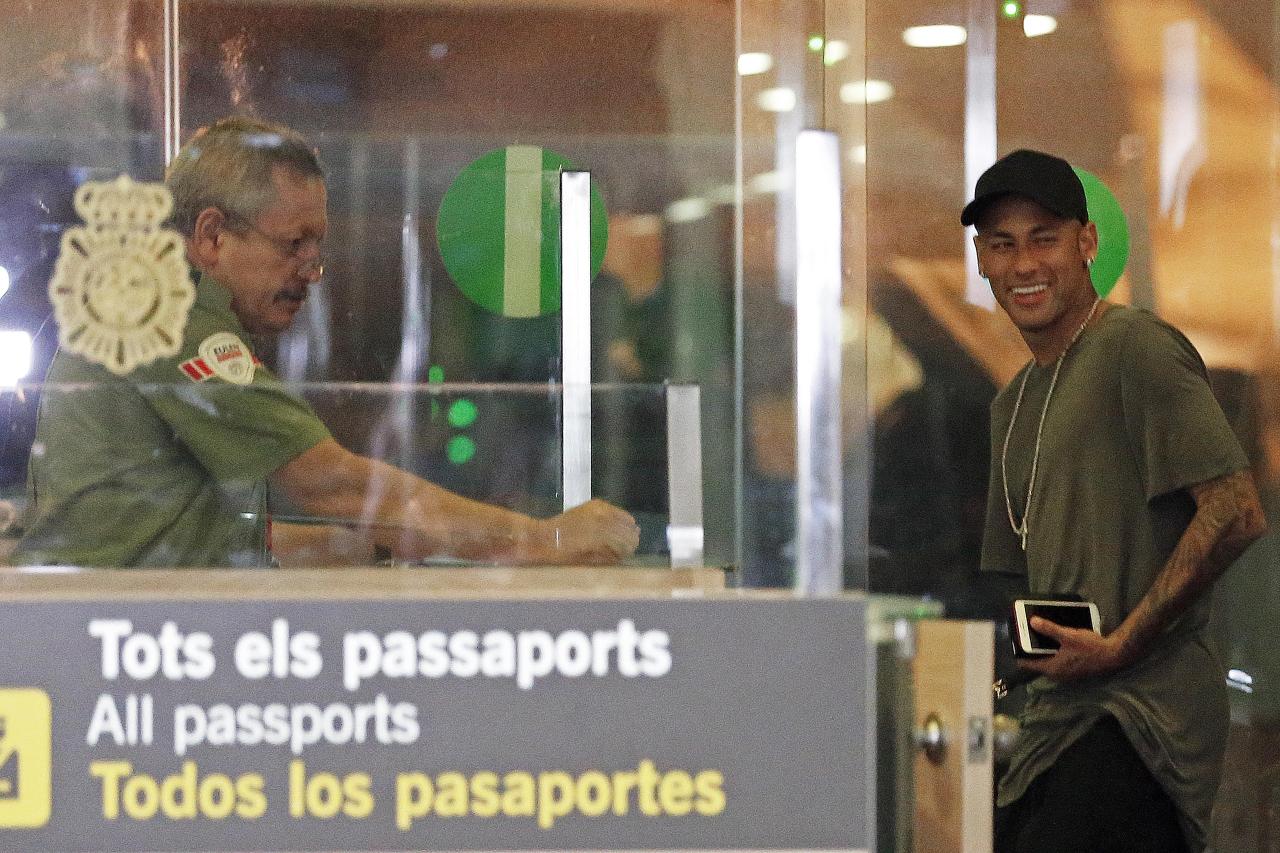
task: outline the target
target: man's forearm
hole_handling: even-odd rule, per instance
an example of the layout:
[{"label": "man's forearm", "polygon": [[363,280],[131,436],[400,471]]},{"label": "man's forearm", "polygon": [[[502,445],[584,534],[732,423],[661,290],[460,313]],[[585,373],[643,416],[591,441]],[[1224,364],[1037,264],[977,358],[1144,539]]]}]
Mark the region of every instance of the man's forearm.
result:
[{"label": "man's forearm", "polygon": [[308,514],[341,520],[368,530],[372,540],[397,556],[409,559],[431,556],[452,556],[466,559],[527,561],[543,559],[554,543],[540,541],[547,536],[543,527],[526,515],[461,497],[393,466],[351,453],[330,440],[308,451],[276,472],[273,478]]},{"label": "man's forearm", "polygon": [[1180,614],[1186,610],[1266,529],[1266,523],[1254,484],[1248,471],[1242,471],[1195,486],[1191,490],[1197,506],[1196,513],[1168,561],[1147,593],[1114,633],[1121,644],[1123,665],[1131,664],[1144,656],[1155,638]]},{"label": "man's forearm", "polygon": [[370,485],[361,517],[379,522],[374,529],[375,542],[401,557],[449,556],[465,559],[522,562],[547,561],[554,545],[542,524],[524,514],[463,497],[383,462],[369,459]]}]

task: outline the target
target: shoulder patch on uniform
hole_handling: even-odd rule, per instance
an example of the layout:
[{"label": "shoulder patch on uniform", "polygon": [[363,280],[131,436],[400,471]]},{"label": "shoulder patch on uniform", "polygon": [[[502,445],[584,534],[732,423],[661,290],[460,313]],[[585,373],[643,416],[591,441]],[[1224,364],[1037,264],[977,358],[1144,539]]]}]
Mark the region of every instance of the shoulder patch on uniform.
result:
[{"label": "shoulder patch on uniform", "polygon": [[210,379],[214,375],[213,371],[208,365],[203,358],[195,357],[179,364],[178,367],[193,381],[201,382]]},{"label": "shoulder patch on uniform", "polygon": [[253,381],[256,366],[260,363],[249,348],[234,333],[224,331],[213,334],[203,340],[198,347],[198,357],[182,363],[179,367],[195,381],[201,381],[215,376],[233,384],[248,385]]}]

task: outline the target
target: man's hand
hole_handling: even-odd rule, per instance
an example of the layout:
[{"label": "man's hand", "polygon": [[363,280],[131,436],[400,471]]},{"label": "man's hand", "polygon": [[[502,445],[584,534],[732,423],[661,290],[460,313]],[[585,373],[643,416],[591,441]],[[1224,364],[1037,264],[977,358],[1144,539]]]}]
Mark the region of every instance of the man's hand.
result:
[{"label": "man's hand", "polygon": [[550,549],[547,562],[563,564],[614,564],[634,554],[639,542],[639,528],[630,514],[600,499],[594,499],[551,518],[540,521],[545,541]]},{"label": "man's hand", "polygon": [[1066,627],[1037,616],[1030,619],[1030,628],[1059,642],[1060,648],[1056,654],[1040,659],[1025,659],[1018,662],[1019,667],[1048,677],[1056,682],[1069,682],[1109,674],[1128,664],[1121,642],[1113,635],[1101,636],[1091,630]]}]

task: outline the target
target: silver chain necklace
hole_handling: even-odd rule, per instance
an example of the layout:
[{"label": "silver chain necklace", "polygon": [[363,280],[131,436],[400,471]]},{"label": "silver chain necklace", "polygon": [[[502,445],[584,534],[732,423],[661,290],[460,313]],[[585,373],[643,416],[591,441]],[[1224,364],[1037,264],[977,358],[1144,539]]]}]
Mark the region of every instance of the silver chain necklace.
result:
[{"label": "silver chain necklace", "polygon": [[1102,297],[1096,297],[1089,312],[1066,347],[1057,359],[1037,428],[1029,483],[1021,522],[1016,522],[1011,504],[1007,474],[1006,459],[1012,433],[1024,394],[1026,385],[1034,365],[1034,360],[1025,370],[1002,448],[1001,464],[1004,495],[1009,522],[1013,531],[1020,539],[1022,550],[1027,551],[1028,524],[1041,444],[1043,426],[1061,368],[1067,354],[1077,341],[1092,318]]}]

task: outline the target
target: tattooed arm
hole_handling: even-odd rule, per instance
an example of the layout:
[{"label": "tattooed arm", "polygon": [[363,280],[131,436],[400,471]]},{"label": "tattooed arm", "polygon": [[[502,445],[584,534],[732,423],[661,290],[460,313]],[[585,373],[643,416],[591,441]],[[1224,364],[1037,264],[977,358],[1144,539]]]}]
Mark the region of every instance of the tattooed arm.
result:
[{"label": "tattooed arm", "polygon": [[1196,504],[1196,513],[1162,571],[1138,605],[1115,631],[1104,637],[1082,630],[1066,628],[1035,618],[1031,627],[1061,642],[1060,652],[1044,660],[1019,664],[1058,681],[1069,681],[1109,673],[1140,660],[1167,625],[1190,606],[1234,561],[1254,541],[1266,532],[1266,523],[1255,486],[1248,471],[1241,471],[1189,487]]}]

